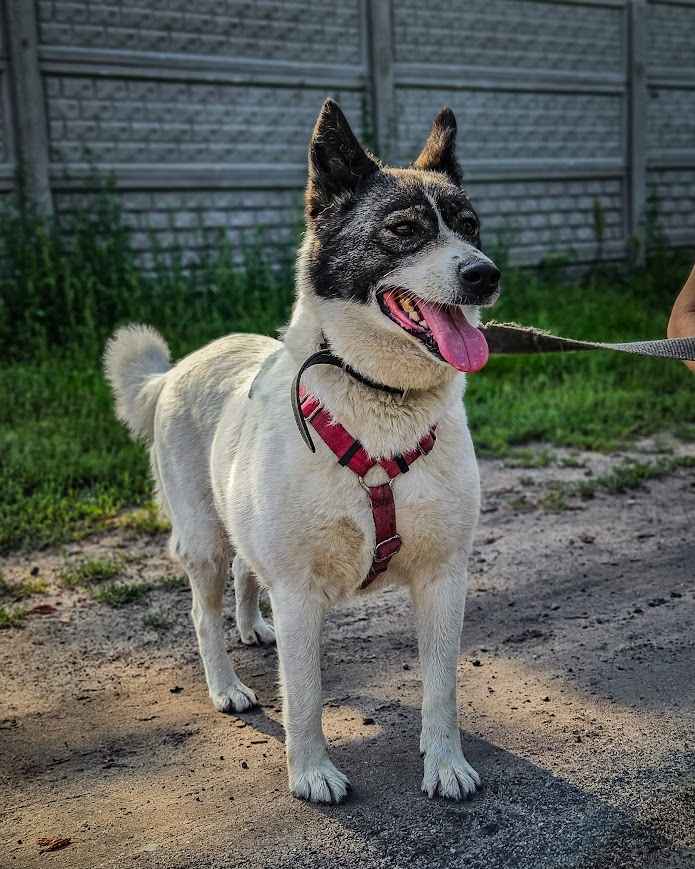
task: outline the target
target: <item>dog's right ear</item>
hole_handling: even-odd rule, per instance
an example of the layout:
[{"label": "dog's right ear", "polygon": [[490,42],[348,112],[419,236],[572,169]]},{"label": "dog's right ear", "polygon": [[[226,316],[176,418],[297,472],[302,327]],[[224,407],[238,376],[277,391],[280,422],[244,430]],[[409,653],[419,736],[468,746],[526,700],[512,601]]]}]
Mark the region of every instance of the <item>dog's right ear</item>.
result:
[{"label": "dog's right ear", "polygon": [[308,181],[305,196],[306,213],[308,218],[314,218],[340,195],[354,191],[361,180],[368,177],[379,169],[379,165],[359,143],[353,133],[345,116],[335,101],[326,99],[317,119],[309,146]]}]

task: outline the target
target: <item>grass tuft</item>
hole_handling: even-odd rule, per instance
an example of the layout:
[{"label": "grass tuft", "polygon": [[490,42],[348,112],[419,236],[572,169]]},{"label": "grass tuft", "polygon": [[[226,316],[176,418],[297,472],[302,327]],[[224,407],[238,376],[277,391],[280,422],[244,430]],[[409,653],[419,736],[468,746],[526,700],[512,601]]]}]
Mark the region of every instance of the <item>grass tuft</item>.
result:
[{"label": "grass tuft", "polygon": [[0,629],[6,629],[19,627],[23,626],[26,615],[26,611],[22,608],[17,607],[11,608],[0,606]]},{"label": "grass tuft", "polygon": [[569,499],[569,493],[565,491],[560,486],[552,485],[546,492],[539,501],[539,506],[544,510],[548,512],[563,512],[573,509]]},{"label": "grass tuft", "polygon": [[159,632],[163,632],[167,630],[171,627],[171,622],[162,614],[156,611],[150,611],[143,616],[143,625],[147,628],[149,628]]},{"label": "grass tuft", "polygon": [[171,527],[169,520],[162,515],[157,504],[153,501],[138,509],[130,511],[119,517],[116,524],[120,527],[129,529],[139,534],[151,536],[157,536],[170,531]]},{"label": "grass tuft", "polygon": [[539,503],[542,508],[551,511],[573,509],[568,499],[577,497],[587,500],[591,499],[600,491],[615,495],[640,488],[646,481],[665,477],[680,469],[695,467],[695,457],[689,456],[660,458],[656,462],[645,463],[633,461],[626,461],[606,473],[585,480],[569,482],[555,481]]},{"label": "grass tuft", "polygon": [[91,594],[95,601],[117,608],[141,601],[152,589],[151,584],[128,584],[121,582],[110,582],[92,589]]},{"label": "grass tuft", "polygon": [[555,460],[555,455],[551,450],[545,449],[536,450],[529,448],[518,448],[513,450],[505,457],[504,462],[507,467],[514,468],[522,468],[529,469],[544,468],[550,466]]},{"label": "grass tuft", "polygon": [[574,456],[562,456],[558,463],[560,467],[569,468],[586,468],[588,463]]},{"label": "grass tuft", "polygon": [[177,575],[175,576],[166,576],[162,577],[158,584],[158,587],[166,590],[177,591],[189,590],[190,586],[188,579],[185,575]]},{"label": "grass tuft", "polygon": [[106,558],[92,558],[83,560],[73,565],[67,565],[59,572],[58,579],[65,588],[88,587],[108,581],[119,575],[122,569],[122,562]]},{"label": "grass tuft", "polygon": [[23,580],[18,583],[9,583],[0,573],[0,597],[8,597],[16,601],[23,600],[33,595],[46,593],[48,590],[48,585],[46,581],[40,578],[28,578]]}]

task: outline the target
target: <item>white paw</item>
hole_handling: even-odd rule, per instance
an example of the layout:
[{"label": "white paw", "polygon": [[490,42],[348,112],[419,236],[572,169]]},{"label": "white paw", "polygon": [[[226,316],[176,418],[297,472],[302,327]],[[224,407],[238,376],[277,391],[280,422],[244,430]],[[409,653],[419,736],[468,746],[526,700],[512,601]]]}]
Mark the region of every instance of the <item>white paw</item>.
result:
[{"label": "white paw", "polygon": [[290,791],[297,797],[318,803],[327,803],[338,804],[344,800],[350,787],[350,783],[347,777],[333,765],[333,763],[326,757],[315,765],[307,767],[297,774],[290,773]]},{"label": "white paw", "polygon": [[267,622],[259,615],[252,624],[244,624],[240,622],[238,625],[241,642],[248,645],[263,645],[275,643],[275,632],[273,626]]},{"label": "white paw", "polygon": [[437,795],[458,801],[467,799],[473,795],[482,782],[476,770],[467,762],[461,750],[440,750],[432,749],[424,755],[424,775],[421,788],[431,799]]},{"label": "white paw", "polygon": [[210,694],[215,710],[225,713],[243,712],[257,705],[257,699],[255,693],[249,688],[242,683],[238,682],[219,692],[215,692]]}]

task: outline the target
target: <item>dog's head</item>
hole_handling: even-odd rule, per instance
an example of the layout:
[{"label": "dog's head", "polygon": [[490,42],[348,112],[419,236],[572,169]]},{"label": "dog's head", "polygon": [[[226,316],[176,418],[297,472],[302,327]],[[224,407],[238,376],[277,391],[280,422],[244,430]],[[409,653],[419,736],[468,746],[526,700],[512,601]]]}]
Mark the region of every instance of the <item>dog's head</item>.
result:
[{"label": "dog's head", "polygon": [[498,299],[500,274],[494,263],[480,251],[480,226],[478,216],[461,185],[461,172],[455,156],[456,120],[449,108],[438,113],[422,152],[407,169],[385,168],[359,144],[337,103],[327,99],[316,122],[309,149],[309,178],[305,196],[307,233],[299,263],[299,286],[314,299],[320,323],[333,349],[356,368],[371,377],[402,388],[430,387],[451,375],[453,370],[472,372],[481,369],[489,357],[485,339],[477,327],[480,306],[492,305]]}]

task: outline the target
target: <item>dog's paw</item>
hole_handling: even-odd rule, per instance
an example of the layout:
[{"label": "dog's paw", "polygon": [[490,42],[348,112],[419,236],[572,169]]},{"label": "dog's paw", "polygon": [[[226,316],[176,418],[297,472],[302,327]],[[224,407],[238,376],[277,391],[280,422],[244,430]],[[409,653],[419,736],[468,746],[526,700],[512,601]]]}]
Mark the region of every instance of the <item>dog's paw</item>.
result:
[{"label": "dog's paw", "polygon": [[214,706],[217,711],[228,714],[242,712],[256,706],[258,701],[254,692],[242,683],[238,682],[219,692],[211,693],[211,698]]},{"label": "dog's paw", "polygon": [[326,757],[313,766],[307,767],[297,774],[290,774],[290,791],[297,797],[313,802],[320,803],[339,804],[344,800],[350,788],[350,783],[347,777],[333,765],[333,763]]},{"label": "dog's paw", "polygon": [[480,777],[476,770],[467,762],[461,751],[440,751],[433,750],[426,753],[424,757],[424,777],[422,783],[422,791],[432,798],[438,795],[450,799],[458,801],[468,799],[474,794],[481,783]]},{"label": "dog's paw", "polygon": [[241,643],[248,645],[265,645],[275,643],[275,632],[273,626],[267,622],[259,615],[253,623],[243,624],[239,623],[238,627]]}]

